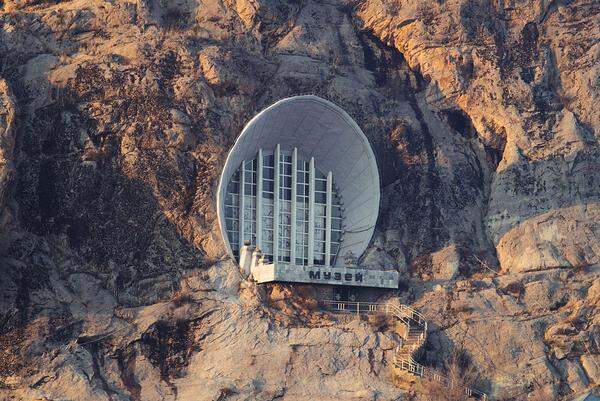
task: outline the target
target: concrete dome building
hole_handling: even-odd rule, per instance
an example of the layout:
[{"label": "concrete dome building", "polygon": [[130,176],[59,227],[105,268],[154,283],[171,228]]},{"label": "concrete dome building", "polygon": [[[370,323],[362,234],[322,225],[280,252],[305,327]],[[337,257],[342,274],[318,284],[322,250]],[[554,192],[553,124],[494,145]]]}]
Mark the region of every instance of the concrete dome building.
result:
[{"label": "concrete dome building", "polygon": [[[219,225],[228,253],[242,265],[247,262],[241,251],[249,252],[247,247],[259,249],[260,262],[254,261],[252,275],[259,281],[289,281],[314,282],[304,278],[340,277],[344,284],[353,286],[354,279],[343,280],[343,275],[355,277],[359,268],[354,262],[366,249],[372,237],[378,215],[380,196],[379,177],[376,160],[367,138],[352,118],[337,105],[313,95],[284,98],[260,112],[245,127],[229,153],[220,179],[217,197]],[[393,272],[369,272],[381,286],[391,286],[386,280],[394,280]],[[355,285],[365,285],[365,275],[358,275],[363,280]],[[259,264],[268,268],[256,269]],[[397,286],[397,276],[392,286]],[[336,279],[326,280],[335,284]]]}]

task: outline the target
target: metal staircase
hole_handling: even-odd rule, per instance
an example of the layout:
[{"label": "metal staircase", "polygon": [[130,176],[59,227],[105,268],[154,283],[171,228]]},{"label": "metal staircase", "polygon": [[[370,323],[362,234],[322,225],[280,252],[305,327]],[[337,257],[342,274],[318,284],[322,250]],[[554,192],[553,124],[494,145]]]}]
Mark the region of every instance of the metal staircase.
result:
[{"label": "metal staircase", "polygon": [[[438,381],[447,387],[453,387],[456,385],[450,379],[436,372],[435,370],[426,368],[415,360],[423,350],[427,337],[427,322],[420,313],[404,305],[397,305],[382,303],[348,302],[332,301],[324,301],[323,305],[325,309],[333,312],[344,313],[369,314],[383,314],[397,318],[404,326],[403,330],[397,331],[403,339],[403,344],[395,349],[393,365],[396,369],[406,372],[417,378],[426,378]],[[487,394],[471,388],[465,388],[465,394],[470,397],[473,397],[484,400],[488,399]]]}]

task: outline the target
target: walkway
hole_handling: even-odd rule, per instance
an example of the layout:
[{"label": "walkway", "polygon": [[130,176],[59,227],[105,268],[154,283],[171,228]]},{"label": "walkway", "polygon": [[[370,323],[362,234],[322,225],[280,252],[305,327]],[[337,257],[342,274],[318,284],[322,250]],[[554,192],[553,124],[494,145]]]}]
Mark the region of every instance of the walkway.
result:
[{"label": "walkway", "polygon": [[[403,324],[404,329],[397,331],[403,339],[402,345],[396,348],[394,356],[393,367],[405,372],[417,378],[428,378],[439,381],[448,387],[453,387],[455,384],[448,378],[436,372],[435,370],[427,368],[420,364],[415,360],[423,349],[427,339],[427,322],[420,313],[404,305],[396,305],[383,303],[348,302],[332,301],[324,301],[323,304],[326,309],[333,312],[344,313],[369,314],[383,314],[394,317]],[[469,388],[465,388],[466,395],[484,400],[488,399],[486,394],[477,390]]]}]

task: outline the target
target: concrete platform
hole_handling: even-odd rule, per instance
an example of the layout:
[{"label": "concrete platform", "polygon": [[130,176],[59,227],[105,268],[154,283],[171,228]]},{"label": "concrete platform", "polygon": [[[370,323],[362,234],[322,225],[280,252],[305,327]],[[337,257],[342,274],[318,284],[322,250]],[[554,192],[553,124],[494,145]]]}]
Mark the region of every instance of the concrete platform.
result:
[{"label": "concrete platform", "polygon": [[358,268],[342,267],[312,266],[306,266],[277,262],[278,263],[260,264],[252,268],[252,275],[255,281],[259,283],[274,282],[291,282],[300,283],[323,284],[341,285],[365,287],[386,288],[394,289],[398,288],[399,276],[398,272],[392,271],[371,270]]}]

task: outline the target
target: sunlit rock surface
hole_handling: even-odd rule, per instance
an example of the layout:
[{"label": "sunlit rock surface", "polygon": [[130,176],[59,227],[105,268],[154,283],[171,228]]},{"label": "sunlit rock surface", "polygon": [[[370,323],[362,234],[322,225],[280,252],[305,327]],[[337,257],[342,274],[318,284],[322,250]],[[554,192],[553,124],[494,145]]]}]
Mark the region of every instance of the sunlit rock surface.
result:
[{"label": "sunlit rock surface", "polygon": [[464,349],[483,375],[482,388],[492,395],[517,398],[541,392],[549,399],[568,399],[578,392],[598,385],[600,222],[600,116],[599,3],[591,1],[554,2],[422,1],[172,1],[70,1],[6,0],[0,14],[0,395],[6,399],[131,400],[195,399],[218,400],[391,400],[408,396],[391,385],[389,366],[396,338],[365,322],[340,320],[316,312],[311,293],[259,288],[243,280],[226,257],[216,221],[215,188],[226,153],[251,116],[283,97],[310,92],[336,103],[353,117],[370,140],[376,155],[382,184],[380,216],[364,265],[399,269],[403,278],[400,291],[383,294],[424,310],[433,332],[423,361],[434,367],[455,349]]}]

